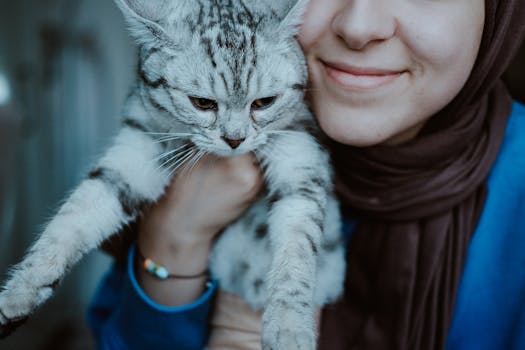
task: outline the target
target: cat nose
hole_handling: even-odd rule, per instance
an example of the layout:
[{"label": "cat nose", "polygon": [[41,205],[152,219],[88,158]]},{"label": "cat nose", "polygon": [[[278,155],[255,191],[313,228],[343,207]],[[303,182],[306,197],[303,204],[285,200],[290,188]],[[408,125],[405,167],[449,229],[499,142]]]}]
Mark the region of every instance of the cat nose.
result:
[{"label": "cat nose", "polygon": [[245,140],[245,138],[239,139],[230,139],[226,137],[222,137],[223,140],[233,149],[234,149],[238,148],[241,143]]}]

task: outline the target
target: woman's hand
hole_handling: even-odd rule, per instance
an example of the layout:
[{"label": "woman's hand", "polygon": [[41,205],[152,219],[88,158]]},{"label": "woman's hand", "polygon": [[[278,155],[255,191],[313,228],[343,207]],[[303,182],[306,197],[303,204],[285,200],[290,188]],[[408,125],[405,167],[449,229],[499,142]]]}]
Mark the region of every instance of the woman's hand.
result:
[{"label": "woman's hand", "polygon": [[[164,197],[145,215],[139,226],[139,249],[144,256],[164,266],[172,273],[182,275],[196,275],[205,270],[208,263],[208,256],[213,239],[222,229],[241,215],[255,199],[263,183],[262,175],[253,155],[249,154],[235,157],[223,158],[209,155],[200,160],[191,172],[182,172],[175,176]],[[153,300],[161,304],[172,306],[186,304],[198,298],[202,292],[205,278],[187,279],[173,279],[160,281],[149,275],[142,269],[137,269],[137,277],[143,289]]]},{"label": "woman's hand", "polygon": [[183,172],[175,177],[165,196],[151,211],[143,222],[143,228],[155,230],[157,235],[166,235],[178,243],[201,243],[208,242],[223,228],[242,214],[249,206],[257,194],[262,184],[262,176],[252,154],[229,158],[220,158],[211,155],[204,157],[190,173]]}]

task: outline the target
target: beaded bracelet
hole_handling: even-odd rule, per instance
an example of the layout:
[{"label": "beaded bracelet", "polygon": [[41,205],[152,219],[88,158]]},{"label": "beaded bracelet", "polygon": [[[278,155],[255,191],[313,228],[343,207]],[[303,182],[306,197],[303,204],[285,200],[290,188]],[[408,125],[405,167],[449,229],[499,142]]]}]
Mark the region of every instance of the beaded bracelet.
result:
[{"label": "beaded bracelet", "polygon": [[144,270],[153,276],[160,280],[173,279],[194,279],[204,277],[209,275],[209,271],[208,269],[196,275],[181,275],[171,274],[165,267],[161,265],[156,263],[150,259],[143,256],[141,252],[137,248],[136,252],[139,260]]}]

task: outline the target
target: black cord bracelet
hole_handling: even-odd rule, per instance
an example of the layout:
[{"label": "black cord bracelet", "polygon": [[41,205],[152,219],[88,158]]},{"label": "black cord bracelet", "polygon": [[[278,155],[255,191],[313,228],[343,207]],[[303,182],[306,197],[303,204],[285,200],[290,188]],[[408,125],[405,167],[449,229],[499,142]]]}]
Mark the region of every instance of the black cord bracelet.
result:
[{"label": "black cord bracelet", "polygon": [[148,258],[144,257],[142,253],[136,248],[136,255],[143,269],[151,275],[155,277],[160,280],[173,279],[194,279],[209,276],[209,269],[195,275],[182,275],[172,274],[163,266],[154,262],[154,261]]}]

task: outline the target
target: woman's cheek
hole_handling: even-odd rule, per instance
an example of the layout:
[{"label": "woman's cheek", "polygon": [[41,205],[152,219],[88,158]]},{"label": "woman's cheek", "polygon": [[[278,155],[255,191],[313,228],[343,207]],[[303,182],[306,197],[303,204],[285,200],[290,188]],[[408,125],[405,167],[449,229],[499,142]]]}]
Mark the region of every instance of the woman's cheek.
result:
[{"label": "woman's cheek", "polygon": [[452,5],[438,2],[433,6],[426,7],[425,9],[415,8],[400,23],[399,30],[402,34],[400,36],[411,55],[412,59],[428,70],[438,71],[440,74],[450,71],[454,74],[466,70],[468,75],[473,65],[478,52],[484,25],[484,10],[483,5],[473,6],[482,0],[458,0],[456,4]]},{"label": "woman's cheek", "polygon": [[[404,28],[407,35],[403,36],[404,42],[410,53],[412,61],[412,74],[415,86],[419,89],[415,97],[422,99],[417,103],[431,114],[438,112],[442,107],[449,103],[462,88],[467,80],[474,65],[477,55],[481,38],[482,29],[478,27],[479,23],[474,16],[471,21],[462,22],[453,14],[446,16],[442,12],[439,17],[430,18],[423,16],[412,21],[413,28]],[[419,31],[413,29],[419,27]],[[414,33],[410,37],[408,33]]]},{"label": "woman's cheek", "polygon": [[330,29],[330,24],[333,18],[336,14],[339,8],[339,0],[310,0],[305,14],[298,39],[301,45],[305,51],[311,48],[326,31]]}]

